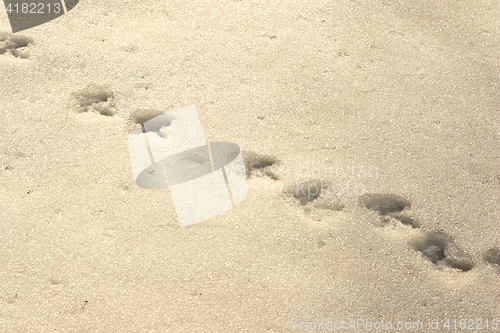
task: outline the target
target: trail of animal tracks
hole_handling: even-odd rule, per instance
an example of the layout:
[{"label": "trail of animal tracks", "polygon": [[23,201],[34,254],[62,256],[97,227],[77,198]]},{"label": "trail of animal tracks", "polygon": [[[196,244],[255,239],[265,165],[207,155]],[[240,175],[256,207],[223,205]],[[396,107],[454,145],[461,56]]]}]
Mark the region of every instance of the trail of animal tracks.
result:
[{"label": "trail of animal tracks", "polygon": [[[498,5],[493,1],[454,2],[340,1],[185,1],[87,1],[55,20],[20,33],[10,34],[6,15],[0,7],[0,282],[0,332],[285,332],[321,321],[421,322],[425,326],[439,319],[438,332],[458,332],[444,324],[474,319],[475,330],[500,319],[499,133],[498,92]],[[147,190],[134,184],[126,140],[136,125],[169,111],[186,105],[196,105],[207,141],[236,143],[243,150],[249,193],[244,201],[226,213],[187,228],[180,228],[169,190]]]}]

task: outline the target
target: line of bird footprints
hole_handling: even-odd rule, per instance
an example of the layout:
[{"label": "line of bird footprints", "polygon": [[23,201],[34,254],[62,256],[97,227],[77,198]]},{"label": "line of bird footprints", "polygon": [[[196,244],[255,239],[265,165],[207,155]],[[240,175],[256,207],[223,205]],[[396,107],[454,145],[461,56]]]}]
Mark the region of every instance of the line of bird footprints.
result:
[{"label": "line of bird footprints", "polygon": [[[474,268],[474,263],[469,256],[459,249],[455,244],[452,238],[443,231],[438,231],[429,233],[423,233],[408,243],[419,252],[439,269],[448,267],[463,272],[467,272]],[[388,193],[367,193],[359,196],[358,204],[364,209],[375,213],[378,217],[374,223],[380,227],[394,226],[398,223],[416,229],[420,228],[420,223],[413,215],[411,211],[411,201],[399,195]],[[345,208],[330,182],[321,180],[311,180],[303,183],[289,186],[283,191],[284,195],[295,198],[303,206],[329,210],[340,211]],[[86,87],[76,91],[72,94],[74,110],[79,113],[91,112],[106,116],[114,116],[117,112],[113,93],[108,86],[91,83]],[[279,163],[276,158],[245,151],[243,152],[247,173],[247,178],[256,177],[267,177],[273,180],[278,180],[278,176],[273,167]],[[29,58],[29,45],[33,43],[32,39],[26,36],[8,33],[0,33],[0,55],[9,55],[19,58]],[[495,267],[500,274],[500,245],[490,249],[483,257],[486,262]]]},{"label": "line of bird footprints", "polygon": [[[373,223],[378,227],[394,227],[400,225],[419,230],[416,237],[409,241],[409,245],[416,251],[433,264],[437,270],[450,269],[460,272],[466,272],[472,270],[475,264],[470,255],[459,249],[451,237],[443,231],[424,232],[420,231],[421,224],[411,211],[411,201],[399,195],[390,193],[366,193],[358,196],[358,207],[373,214]],[[332,185],[328,181],[316,180],[312,180],[298,184],[289,186],[283,190],[282,194],[296,199],[300,205],[306,208],[315,207],[313,208],[341,211],[345,208],[337,194],[332,190]],[[279,163],[277,159],[271,156],[260,155],[256,153],[243,151],[247,172],[247,178],[258,177],[267,177],[274,180],[280,179],[272,167]],[[495,268],[500,274],[500,245],[490,249],[483,257],[484,261]]]}]

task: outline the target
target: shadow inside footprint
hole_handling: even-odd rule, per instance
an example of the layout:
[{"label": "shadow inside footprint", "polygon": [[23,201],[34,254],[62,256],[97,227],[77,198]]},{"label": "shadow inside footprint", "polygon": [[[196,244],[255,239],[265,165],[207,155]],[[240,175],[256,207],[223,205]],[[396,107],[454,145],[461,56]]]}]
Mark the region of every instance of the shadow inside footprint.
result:
[{"label": "shadow inside footprint", "polygon": [[415,240],[411,244],[414,248],[414,249],[420,252],[438,268],[449,267],[464,272],[471,270],[474,266],[472,262],[466,258],[464,254],[459,251],[451,238],[442,232],[435,232]]},{"label": "shadow inside footprint", "polygon": [[113,116],[116,112],[113,92],[109,90],[107,86],[102,86],[92,83],[88,85],[88,87],[77,91],[72,94],[76,108],[79,113],[84,112],[96,112],[102,115],[107,116]]},{"label": "shadow inside footprint", "polygon": [[165,114],[165,110],[149,109],[137,109],[133,111],[132,111],[130,115],[130,117],[131,121],[135,124],[142,124],[149,120],[159,116]]},{"label": "shadow inside footprint", "polygon": [[382,215],[386,215],[389,213],[402,212],[406,207],[410,208],[411,204],[409,200],[406,199],[401,196],[395,194],[373,193],[368,193],[361,196],[359,200],[360,204],[366,208],[377,212]]},{"label": "shadow inside footprint", "polygon": [[484,259],[485,257],[486,262],[500,270],[500,247],[494,247],[496,248],[492,248],[486,253]]},{"label": "shadow inside footprint", "polygon": [[284,194],[291,196],[297,199],[302,206],[312,204],[312,206],[321,209],[334,210],[341,211],[344,207],[339,198],[335,195],[331,189],[332,188],[330,183],[322,180],[311,180],[300,184],[290,186],[284,190]]},{"label": "shadow inside footprint", "polygon": [[286,194],[291,195],[297,199],[303,206],[318,199],[323,191],[328,187],[328,184],[321,181],[312,180],[298,185],[289,187],[285,191]]},{"label": "shadow inside footprint", "polygon": [[398,220],[403,224],[408,225],[414,228],[418,228],[420,226],[419,222],[415,219],[409,211],[411,207],[411,202],[407,199],[397,194],[385,193],[367,193],[359,197],[359,204],[363,207],[373,211],[381,215],[382,222],[388,222],[388,217]]},{"label": "shadow inside footprint", "polygon": [[274,157],[266,155],[262,155],[254,152],[246,151],[242,151],[242,155],[244,159],[247,178],[254,177],[268,177],[274,180],[278,180],[278,177],[276,173],[272,168],[274,166],[278,164],[278,160]]}]

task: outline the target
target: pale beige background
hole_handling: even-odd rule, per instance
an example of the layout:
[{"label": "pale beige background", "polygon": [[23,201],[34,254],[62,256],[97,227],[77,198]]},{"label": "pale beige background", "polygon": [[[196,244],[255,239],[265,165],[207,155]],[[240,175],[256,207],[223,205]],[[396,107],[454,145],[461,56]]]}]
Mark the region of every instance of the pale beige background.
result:
[{"label": "pale beige background", "polygon": [[[465,318],[500,319],[500,270],[483,259],[489,250],[500,246],[498,197],[499,189],[499,10],[497,1],[317,1],[313,0],[171,1],[81,1],[76,8],[58,19],[20,34],[32,38],[28,58],[14,57],[10,52],[0,55],[0,332],[290,332],[290,320],[307,321],[330,320],[428,321]],[[250,191],[245,201],[227,213],[189,228],[179,228],[169,191],[152,191],[136,187],[130,169],[127,141],[134,119],[195,103],[208,139],[236,143],[247,152],[270,156],[280,162],[271,166],[278,179],[255,173],[248,180]],[[312,179],[361,183],[366,192],[399,194],[411,201],[411,215],[422,224],[418,229],[397,223],[381,228],[378,215],[359,206],[356,193],[339,198],[343,211],[300,205],[297,200],[280,194],[281,189]],[[444,231],[474,266],[469,272],[436,267],[411,245],[414,240],[437,230]],[[77,113],[72,96],[90,83],[107,86],[117,110],[113,117],[90,112]],[[330,170],[352,166],[378,167],[378,178],[336,178]],[[10,32],[4,9],[0,11],[0,31]],[[441,327],[433,332],[451,332]]]}]

